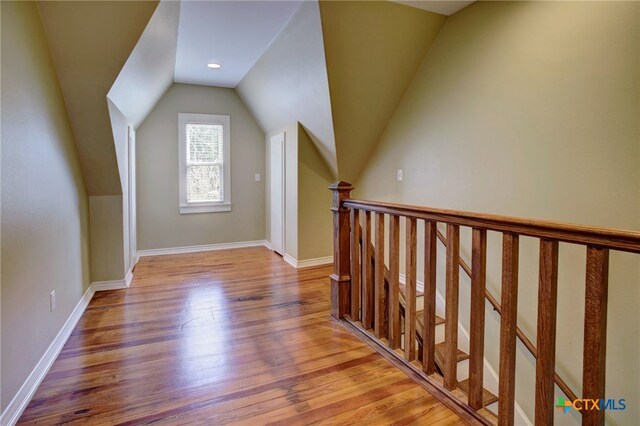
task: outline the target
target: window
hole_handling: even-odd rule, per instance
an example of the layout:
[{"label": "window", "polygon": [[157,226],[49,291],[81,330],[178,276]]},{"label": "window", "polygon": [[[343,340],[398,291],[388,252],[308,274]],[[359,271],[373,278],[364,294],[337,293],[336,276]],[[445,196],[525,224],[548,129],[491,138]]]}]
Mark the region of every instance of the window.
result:
[{"label": "window", "polygon": [[191,213],[231,211],[230,187],[230,116],[226,115],[191,114],[180,113],[178,118],[179,128],[179,176],[180,214]]}]

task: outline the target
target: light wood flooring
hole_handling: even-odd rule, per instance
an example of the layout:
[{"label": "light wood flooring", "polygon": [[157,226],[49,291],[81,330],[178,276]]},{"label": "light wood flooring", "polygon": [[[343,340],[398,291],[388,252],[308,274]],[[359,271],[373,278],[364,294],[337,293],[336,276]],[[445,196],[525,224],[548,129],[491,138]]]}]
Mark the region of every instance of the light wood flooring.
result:
[{"label": "light wood flooring", "polygon": [[242,424],[252,425],[363,424],[367,425],[406,424],[441,425],[464,424],[459,417],[329,315],[329,267],[295,270],[268,249],[252,248],[142,258],[136,268],[131,289],[96,293],[76,328],[22,416],[19,424]]}]

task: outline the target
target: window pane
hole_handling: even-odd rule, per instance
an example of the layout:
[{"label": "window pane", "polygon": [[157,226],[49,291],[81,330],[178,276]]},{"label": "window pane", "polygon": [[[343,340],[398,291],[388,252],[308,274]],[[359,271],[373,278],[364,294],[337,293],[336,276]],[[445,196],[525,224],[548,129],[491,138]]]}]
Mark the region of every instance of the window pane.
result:
[{"label": "window pane", "polygon": [[187,164],[210,163],[215,162],[222,163],[223,159],[223,125],[214,124],[186,124],[186,131],[187,153]]},{"label": "window pane", "polygon": [[186,184],[187,190],[187,202],[223,201],[223,187],[222,164],[215,165],[187,165],[187,180]]}]

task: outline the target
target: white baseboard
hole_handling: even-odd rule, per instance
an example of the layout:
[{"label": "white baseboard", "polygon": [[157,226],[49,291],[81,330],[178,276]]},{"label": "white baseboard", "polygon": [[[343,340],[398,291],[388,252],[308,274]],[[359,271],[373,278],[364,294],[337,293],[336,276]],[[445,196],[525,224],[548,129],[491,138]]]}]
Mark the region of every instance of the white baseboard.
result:
[{"label": "white baseboard", "polygon": [[291,256],[285,253],[283,259],[289,264],[295,268],[299,269],[302,268],[306,268],[325,265],[333,263],[333,256],[330,256],[317,258],[302,260],[297,260]]},{"label": "white baseboard", "polygon": [[94,291],[103,291],[129,288],[133,277],[133,268],[131,268],[126,275],[124,279],[120,280],[103,281],[93,282],[91,285]]},{"label": "white baseboard", "polygon": [[[484,386],[497,395],[499,379],[496,371],[486,358],[483,359],[484,371],[489,374],[484,374]],[[515,424],[526,426],[533,426],[533,424],[525,413],[521,406],[515,401]],[[470,339],[470,335],[467,329],[458,321],[459,339],[459,346],[465,348],[469,348]],[[445,298],[436,288],[436,313],[444,318],[445,306]],[[424,292],[424,282],[416,280],[416,290],[420,292]],[[399,274],[399,282],[405,285],[406,279],[404,274]]]},{"label": "white baseboard", "polygon": [[269,247],[269,243],[265,240],[256,240],[252,241],[248,241],[224,243],[192,246],[187,246],[170,248],[156,249],[140,250],[136,253],[138,257],[152,256],[176,254],[193,253],[198,252],[218,250],[241,248],[260,246]]},{"label": "white baseboard", "polygon": [[12,426],[16,424],[19,418],[30,401],[68,339],[92,298],[95,292],[92,285],[86,291],[57,335],[49,346],[19,390],[0,417],[0,425],[5,426]]}]

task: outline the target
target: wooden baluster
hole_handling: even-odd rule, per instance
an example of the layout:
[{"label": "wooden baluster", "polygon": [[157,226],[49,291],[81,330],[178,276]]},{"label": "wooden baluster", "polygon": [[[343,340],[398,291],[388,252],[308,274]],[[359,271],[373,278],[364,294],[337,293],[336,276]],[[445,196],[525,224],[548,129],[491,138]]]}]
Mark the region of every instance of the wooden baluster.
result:
[{"label": "wooden baluster", "polygon": [[432,221],[425,221],[425,241],[424,264],[424,301],[423,322],[424,326],[423,337],[423,356],[422,360],[424,372],[429,375],[435,373],[435,329],[436,285],[436,279],[437,227],[437,223]]},{"label": "wooden baluster", "polygon": [[479,411],[483,406],[483,370],[484,348],[485,308],[486,276],[486,252],[487,232],[483,229],[473,229],[472,234],[472,264],[470,306],[470,349],[469,372],[469,387],[468,402],[471,407]]},{"label": "wooden baluster", "polygon": [[389,236],[389,290],[389,299],[388,303],[389,311],[389,328],[388,332],[389,340],[389,345],[391,349],[399,348],[401,343],[400,315],[399,304],[400,306],[399,295],[399,216],[393,215],[390,217]]},{"label": "wooden baluster", "polygon": [[375,256],[375,310],[374,333],[377,338],[387,338],[386,303],[385,279],[384,275],[385,271],[384,248],[384,213],[376,213]]},{"label": "wooden baluster", "polygon": [[373,280],[371,244],[371,214],[369,211],[365,211],[364,220],[365,218],[362,234],[363,256],[362,265],[362,288],[363,296],[362,317],[363,329],[369,329],[373,328],[374,312],[374,297]]},{"label": "wooden baluster", "polygon": [[499,384],[499,402],[498,423],[500,425],[514,425],[515,368],[516,360],[517,297],[518,293],[518,270],[519,248],[519,235],[505,232],[503,236],[502,271],[502,292],[501,296],[502,308],[500,335]]},{"label": "wooden baluster", "polygon": [[556,338],[557,289],[558,269],[558,240],[540,239],[539,268],[538,310],[537,329],[536,389],[535,404],[535,424],[553,424],[554,412],[554,385]]},{"label": "wooden baluster", "polygon": [[333,212],[333,227],[334,265],[333,272],[330,276],[331,286],[331,313],[334,318],[339,319],[350,313],[351,280],[350,277],[350,216],[348,208],[343,207],[342,202],[346,199],[350,198],[350,194],[353,187],[351,184],[344,182],[339,182],[328,187],[333,193],[333,205],[331,209]]},{"label": "wooden baluster", "polygon": [[416,353],[415,349],[416,339],[416,257],[417,239],[416,228],[417,224],[415,218],[406,218],[406,269],[405,274],[406,278],[405,287],[405,319],[404,323],[405,327],[404,344],[405,348],[404,353],[406,360],[411,361],[416,360]]},{"label": "wooden baluster", "polygon": [[352,209],[351,214],[351,316],[352,320],[357,321],[361,320],[360,313],[361,292],[360,283],[361,270],[360,253],[361,248],[360,241],[360,211],[356,209]]},{"label": "wooden baluster", "polygon": [[456,388],[457,382],[458,323],[459,287],[459,226],[450,224],[447,224],[447,249],[446,272],[446,289],[445,312],[445,344],[443,357],[444,359],[444,378],[443,382],[444,386],[447,390],[452,390]]},{"label": "wooden baluster", "polygon": [[[582,399],[604,400],[605,396],[606,339],[608,287],[609,249],[587,246],[587,253],[584,335],[583,370],[583,390]],[[582,410],[582,425],[604,425],[604,410]]]}]

